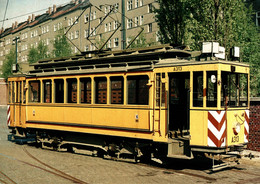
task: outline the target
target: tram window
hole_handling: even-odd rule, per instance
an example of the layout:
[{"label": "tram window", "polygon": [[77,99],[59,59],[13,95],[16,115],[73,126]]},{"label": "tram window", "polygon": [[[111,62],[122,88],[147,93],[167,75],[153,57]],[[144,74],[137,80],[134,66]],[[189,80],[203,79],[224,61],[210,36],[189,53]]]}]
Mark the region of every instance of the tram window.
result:
[{"label": "tram window", "polygon": [[77,103],[77,79],[67,79],[67,85],[68,93],[68,97],[67,102],[70,103]]},{"label": "tram window", "polygon": [[18,81],[20,82],[16,82],[16,101],[17,103],[21,103],[22,101],[22,82]]},{"label": "tram window", "polygon": [[56,79],[54,80],[55,86],[55,103],[64,103],[64,80],[62,79]]},{"label": "tram window", "polygon": [[207,98],[206,98],[207,100],[207,107],[217,107],[217,71],[208,71],[207,74],[207,94],[206,92]]},{"label": "tram window", "polygon": [[50,80],[45,80],[44,82],[43,80],[44,95],[43,94],[44,98],[44,103],[51,103],[52,101],[52,81]]},{"label": "tram window", "polygon": [[18,91],[19,92],[18,88],[19,90],[19,82],[16,82],[16,94],[15,101],[16,103],[19,102],[19,98],[18,100],[19,96],[17,95],[19,95]]},{"label": "tram window", "polygon": [[203,107],[203,72],[193,72],[193,106],[196,107]]},{"label": "tram window", "polygon": [[11,93],[12,95],[11,90],[12,90],[11,86],[11,82],[10,81],[8,86],[9,96],[9,103],[13,102],[10,100],[12,99],[11,96],[12,98]]},{"label": "tram window", "polygon": [[26,103],[26,81],[23,81],[23,103]]},{"label": "tram window", "polygon": [[29,102],[40,102],[40,90],[41,92],[40,85],[40,81],[30,81],[29,84]]},{"label": "tram window", "polygon": [[91,102],[91,78],[82,78],[80,79],[81,85],[81,103],[86,103],[90,104]]},{"label": "tram window", "polygon": [[12,82],[12,103],[15,103],[15,93],[14,82]]},{"label": "tram window", "polygon": [[123,77],[111,77],[111,104],[123,104],[123,94],[124,94],[123,90],[124,86]]},{"label": "tram window", "polygon": [[226,72],[221,72],[222,83],[221,92],[221,106],[229,106],[234,107],[243,106],[247,106],[248,104],[248,75],[246,74],[242,74]]},{"label": "tram window", "polygon": [[96,89],[96,93],[95,98],[96,96],[95,101],[95,103],[100,104],[106,104],[107,102],[107,79],[105,78],[95,78]]},{"label": "tram window", "polygon": [[159,73],[157,74],[156,75],[156,106],[159,106],[160,104],[161,90],[161,74]]},{"label": "tram window", "polygon": [[147,84],[149,79],[148,76],[129,76],[128,78],[127,76],[128,86],[128,104],[129,104],[148,105],[149,95],[149,87]]}]

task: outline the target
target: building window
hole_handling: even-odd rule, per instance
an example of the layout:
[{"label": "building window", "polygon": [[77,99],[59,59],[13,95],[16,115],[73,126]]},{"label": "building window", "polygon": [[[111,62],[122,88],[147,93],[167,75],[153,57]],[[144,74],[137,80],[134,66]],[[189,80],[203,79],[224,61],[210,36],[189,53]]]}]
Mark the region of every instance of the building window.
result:
[{"label": "building window", "polygon": [[112,44],[111,40],[109,40],[108,43],[107,47],[110,48],[111,48]]},{"label": "building window", "polygon": [[91,78],[82,78],[80,79],[81,87],[81,103],[86,103],[90,104],[91,102]]},{"label": "building window", "polygon": [[96,34],[96,29],[94,28],[90,28],[90,33],[91,35],[89,36],[95,36]]},{"label": "building window", "polygon": [[95,78],[95,82],[96,90],[95,90],[96,92],[95,97],[96,95],[95,102],[97,104],[106,104],[107,102],[107,79],[102,77],[103,78]]},{"label": "building window", "polygon": [[148,105],[149,99],[149,86],[147,86],[148,80],[149,80],[148,76],[129,76],[128,78],[127,76],[128,88],[128,104],[135,104],[144,105]]},{"label": "building window", "polygon": [[44,101],[42,102],[47,103],[51,103],[52,101],[52,81],[50,80],[47,80],[43,81],[43,89],[44,87],[43,91],[44,93],[43,95],[44,99],[43,99]]},{"label": "building window", "polygon": [[138,26],[139,24],[139,17],[135,17],[135,26]]},{"label": "building window", "polygon": [[119,39],[118,38],[114,38],[114,47],[118,47],[119,45]]},{"label": "building window", "polygon": [[68,93],[67,98],[68,96],[67,102],[70,103],[77,103],[77,79],[67,79],[67,91]]},{"label": "building window", "polygon": [[148,5],[148,13],[152,13],[153,9],[153,7],[151,3],[149,4]]},{"label": "building window", "polygon": [[57,30],[57,25],[54,25],[54,32],[58,31]]},{"label": "building window", "polygon": [[79,30],[75,31],[75,38],[76,40],[79,36],[79,31],[77,31]]},{"label": "building window", "polygon": [[119,3],[116,3],[114,6],[114,12],[118,12],[119,7]]},{"label": "building window", "polygon": [[152,32],[152,23],[148,24],[148,31],[149,33]]},{"label": "building window", "polygon": [[105,12],[105,16],[108,12],[108,7],[106,5],[104,11]]},{"label": "building window", "polygon": [[97,19],[96,18],[96,11],[94,11],[93,14],[93,20]]},{"label": "building window", "polygon": [[123,104],[123,98],[124,90],[123,92],[124,86],[124,81],[123,77],[111,77],[111,104]]},{"label": "building window", "polygon": [[258,12],[256,12],[256,26],[260,26],[260,11]]},{"label": "building window", "polygon": [[59,30],[62,29],[62,23],[58,23],[57,26],[58,31]]},{"label": "building window", "polygon": [[89,51],[89,45],[86,45],[85,47],[85,51]]},{"label": "building window", "polygon": [[84,33],[86,39],[89,35],[88,30],[85,30]]},{"label": "building window", "polygon": [[40,98],[41,98],[40,96],[41,92],[40,85],[40,81],[29,81],[29,102],[40,102]]},{"label": "building window", "polygon": [[144,19],[143,15],[141,15],[140,18],[140,25],[143,25]]},{"label": "building window", "polygon": [[114,21],[114,30],[116,30],[117,29],[119,25],[118,21]]},{"label": "building window", "polygon": [[108,31],[111,31],[112,29],[112,22],[109,22],[108,26],[109,24],[108,28]]},{"label": "building window", "polygon": [[56,79],[54,80],[55,86],[55,103],[64,103],[64,80],[62,79]]},{"label": "building window", "polygon": [[108,26],[106,22],[105,27],[105,32],[107,32],[107,31]]},{"label": "building window", "polygon": [[135,8],[138,8],[139,6],[139,0],[135,0]]},{"label": "building window", "polygon": [[139,5],[141,6],[139,7],[143,6],[143,0],[138,0],[140,1]]},{"label": "building window", "polygon": [[78,16],[75,16],[75,24],[79,23],[78,22]]},{"label": "building window", "polygon": [[132,19],[128,19],[127,22],[127,29],[133,28],[132,27]]},{"label": "building window", "polygon": [[127,10],[131,10],[132,8],[132,0],[128,0],[127,3]]},{"label": "building window", "polygon": [[86,24],[89,20],[89,15],[87,13],[84,17],[84,21]]}]

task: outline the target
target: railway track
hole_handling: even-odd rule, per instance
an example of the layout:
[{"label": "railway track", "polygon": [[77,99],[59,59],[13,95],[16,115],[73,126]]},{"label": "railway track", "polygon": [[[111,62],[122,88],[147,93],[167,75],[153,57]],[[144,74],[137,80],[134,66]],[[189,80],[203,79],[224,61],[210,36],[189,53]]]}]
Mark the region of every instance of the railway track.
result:
[{"label": "railway track", "polygon": [[[43,162],[38,159],[31,154],[29,152],[24,146],[23,148],[24,152],[31,158],[41,164],[52,170],[54,171],[52,171],[44,169],[46,171],[61,177],[71,181],[75,183],[87,184],[86,182],[78,179],[70,175],[66,174],[66,173],[59,170]],[[36,168],[42,168],[40,167],[36,166],[38,167]]]},{"label": "railway track", "polygon": [[[22,160],[12,157],[8,155],[0,154],[0,156],[3,156],[9,159],[15,160],[22,163],[30,166],[44,171],[50,173],[54,175],[62,178],[72,182],[74,183],[87,184],[87,182],[81,180],[67,174],[45,163],[41,161],[32,155],[23,147],[24,152],[31,158],[41,164],[48,168],[50,169],[48,169],[39,166]],[[9,184],[9,183],[16,184],[16,182],[9,177],[4,173],[1,171],[0,170],[0,175],[4,176],[5,179],[3,181],[0,177],[0,183]],[[8,182],[5,181],[8,180]]]},{"label": "railway track", "polygon": [[0,178],[0,183],[9,184],[9,183],[16,184],[16,182],[14,181],[4,173],[5,172],[0,171],[0,176],[3,176],[3,178]]}]

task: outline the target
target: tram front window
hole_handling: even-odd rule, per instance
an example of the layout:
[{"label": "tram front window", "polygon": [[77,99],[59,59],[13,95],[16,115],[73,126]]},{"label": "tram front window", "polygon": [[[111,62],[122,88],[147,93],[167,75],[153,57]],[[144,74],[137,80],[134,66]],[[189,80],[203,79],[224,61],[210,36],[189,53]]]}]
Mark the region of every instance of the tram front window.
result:
[{"label": "tram front window", "polygon": [[221,106],[239,107],[242,106],[244,107],[248,105],[248,75],[246,74],[235,73],[227,72],[221,72],[222,83],[221,90]]}]

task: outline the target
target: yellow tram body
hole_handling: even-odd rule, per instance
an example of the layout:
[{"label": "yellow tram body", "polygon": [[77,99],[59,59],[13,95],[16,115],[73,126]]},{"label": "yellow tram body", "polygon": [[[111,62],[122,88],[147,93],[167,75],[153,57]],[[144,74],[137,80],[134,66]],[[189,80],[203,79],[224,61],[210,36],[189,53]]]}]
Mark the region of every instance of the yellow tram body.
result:
[{"label": "yellow tram body", "polygon": [[[231,151],[234,146],[245,146],[248,140],[249,96],[249,66],[243,63],[217,60],[204,60],[196,61],[191,58],[191,53],[167,47],[162,52],[162,48],[126,51],[118,54],[111,52],[98,57],[79,57],[52,60],[45,60],[33,65],[34,69],[29,74],[21,76],[13,76],[8,79],[10,115],[9,128],[37,132],[44,131],[63,132],[63,136],[70,132],[114,137],[113,141],[126,138],[138,142],[148,141],[149,145],[154,143],[165,145],[165,152],[167,156],[181,155],[192,156],[191,152],[224,153]],[[106,63],[99,62],[100,57]],[[231,91],[227,88],[231,86]]]}]

